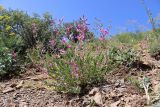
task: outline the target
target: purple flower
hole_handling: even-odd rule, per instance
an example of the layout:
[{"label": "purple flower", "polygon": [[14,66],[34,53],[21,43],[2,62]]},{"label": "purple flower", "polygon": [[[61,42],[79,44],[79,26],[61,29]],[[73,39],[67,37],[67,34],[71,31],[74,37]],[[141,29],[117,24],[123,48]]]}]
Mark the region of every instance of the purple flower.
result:
[{"label": "purple flower", "polygon": [[87,18],[85,18],[84,16],[80,18],[80,22],[76,22],[76,29],[79,34],[77,39],[80,41],[83,41],[85,38],[86,34],[88,30],[87,24],[88,26],[87,22]]},{"label": "purple flower", "polygon": [[66,51],[62,49],[59,50],[59,51],[61,55],[65,55],[66,53]]},{"label": "purple flower", "polygon": [[49,42],[51,46],[55,46],[56,43],[54,39],[51,39]]},{"label": "purple flower", "polygon": [[70,25],[64,30],[66,31],[66,35],[70,36],[69,35],[71,34],[71,30],[73,27],[74,26]]},{"label": "purple flower", "polygon": [[79,69],[76,63],[72,61],[69,63],[71,70],[71,72],[70,72],[72,76],[74,76],[76,78],[80,77],[79,76]]},{"label": "purple flower", "polygon": [[104,36],[100,36],[99,39],[100,41],[104,41],[105,39],[105,37]]},{"label": "purple flower", "polygon": [[100,29],[101,34],[105,36],[109,34],[109,31],[106,29]]},{"label": "purple flower", "polygon": [[69,39],[68,38],[64,36],[61,41],[62,41],[62,42],[64,45],[68,43],[69,41]]},{"label": "purple flower", "polygon": [[99,38],[100,41],[104,41],[106,37],[109,33],[110,32],[106,29],[100,29],[101,34]]},{"label": "purple flower", "polygon": [[14,50],[12,53],[12,58],[14,58],[14,60],[17,56],[17,54]]},{"label": "purple flower", "polygon": [[69,44],[68,43],[67,48],[71,48],[73,47]]}]

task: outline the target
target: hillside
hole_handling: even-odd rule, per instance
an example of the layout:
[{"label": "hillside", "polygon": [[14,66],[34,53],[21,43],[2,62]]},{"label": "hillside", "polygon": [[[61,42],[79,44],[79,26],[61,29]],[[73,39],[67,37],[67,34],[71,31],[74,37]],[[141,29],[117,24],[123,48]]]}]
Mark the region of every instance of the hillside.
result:
[{"label": "hillside", "polygon": [[98,38],[96,38],[94,32],[91,32],[87,23],[87,19],[83,16],[75,22],[65,23],[61,19],[57,23],[50,14],[46,13],[43,18],[36,15],[32,17],[22,11],[16,10],[10,10],[0,9],[0,85],[0,107],[79,107],[160,107],[160,71],[160,44],[159,46],[160,38],[160,31],[158,28],[154,31],[150,31],[134,33],[128,32],[119,34],[115,36],[109,37],[109,29],[102,26],[96,27],[99,34]]}]

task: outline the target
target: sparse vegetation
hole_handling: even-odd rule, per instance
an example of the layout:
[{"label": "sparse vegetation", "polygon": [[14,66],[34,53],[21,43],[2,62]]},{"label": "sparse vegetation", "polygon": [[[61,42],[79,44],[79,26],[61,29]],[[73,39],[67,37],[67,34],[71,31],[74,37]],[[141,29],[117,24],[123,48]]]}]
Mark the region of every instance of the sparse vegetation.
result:
[{"label": "sparse vegetation", "polygon": [[[133,87],[145,90],[137,91],[138,96],[146,95],[147,103],[150,104],[151,100],[149,88],[152,86],[150,80],[151,76],[153,78],[155,74],[152,74],[148,71],[155,69],[144,70],[142,65],[147,66],[151,63],[156,64],[160,59],[160,40],[157,35],[160,35],[160,31],[159,28],[154,27],[155,25],[153,18],[149,19],[153,22],[152,23],[153,30],[156,30],[156,32],[152,31],[140,32],[127,32],[115,35],[116,36],[109,37],[109,28],[105,28],[102,26],[98,27],[97,31],[99,32],[98,38],[90,29],[88,25],[87,19],[83,16],[75,22],[66,23],[61,20],[56,21],[49,13],[45,13],[43,17],[40,17],[36,14],[30,16],[22,11],[18,10],[7,10],[0,7],[0,80],[8,79],[8,77],[12,78],[17,75],[21,76],[25,75],[29,76],[34,74],[35,78],[37,73],[43,73],[41,78],[36,79],[32,77],[31,81],[27,82],[25,87],[29,88],[36,87],[36,85],[32,84],[32,80],[39,81],[46,83],[43,87],[53,87],[49,89],[59,92],[70,94],[74,94],[82,96],[90,92],[92,96],[96,93],[101,93],[97,91],[100,91],[106,93],[103,86],[102,85],[106,84],[111,86],[114,91],[120,87],[121,87],[118,92],[124,88],[128,89]],[[110,93],[112,100],[119,99],[125,96],[121,95],[117,96],[112,93]],[[91,93],[90,90],[95,87],[102,87]],[[95,105],[98,103],[93,100],[89,105]],[[141,87],[141,81],[137,80],[137,78],[144,80]],[[37,84],[37,88],[41,88],[41,83]],[[106,94],[106,98],[108,101],[110,96]],[[36,70],[33,74],[32,69]],[[142,71],[143,75],[139,76]],[[118,79],[121,82],[117,83]],[[159,70],[158,66],[156,65],[157,69]],[[148,11],[151,18],[152,16]],[[22,73],[23,70],[27,71]],[[32,70],[29,72],[30,68]],[[148,60],[147,58],[151,58]],[[41,81],[42,76],[43,78]]]},{"label": "sparse vegetation", "polygon": [[160,43],[159,45],[160,41],[158,38],[158,40],[156,39],[154,40],[150,43],[150,52],[151,56],[158,60],[160,59]]}]

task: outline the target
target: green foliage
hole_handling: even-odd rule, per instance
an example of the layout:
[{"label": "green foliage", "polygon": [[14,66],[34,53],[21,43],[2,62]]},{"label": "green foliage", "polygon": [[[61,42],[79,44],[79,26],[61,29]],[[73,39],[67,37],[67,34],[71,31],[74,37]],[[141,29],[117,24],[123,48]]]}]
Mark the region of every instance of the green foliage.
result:
[{"label": "green foliage", "polygon": [[124,34],[120,34],[116,36],[116,38],[119,42],[124,43],[130,43],[134,42],[134,40],[132,36],[131,37],[131,33],[122,33]]},{"label": "green foliage", "polygon": [[[14,52],[16,52],[19,59],[18,61],[19,61],[23,60],[25,64],[26,58],[27,53],[32,54],[30,55],[30,59],[32,59],[31,57],[35,55],[37,51],[33,50],[37,48],[39,44],[42,44],[41,49],[38,50],[41,55],[46,53],[50,53],[55,54],[60,53],[60,49],[62,49],[66,50],[67,46],[64,46],[68,43],[63,44],[62,42],[62,38],[65,37],[69,39],[70,40],[75,39],[75,40],[71,42],[75,42],[78,41],[78,35],[84,36],[81,34],[85,33],[86,38],[84,39],[88,40],[94,36],[92,32],[90,32],[86,24],[86,20],[84,20],[84,17],[77,21],[77,23],[70,23],[65,25],[65,23],[61,20],[60,19],[57,23],[49,13],[45,13],[42,18],[37,14],[32,15],[34,16],[30,16],[26,13],[22,11],[18,10],[10,10],[12,9],[7,10],[0,7],[0,47],[6,47],[9,51],[9,53]],[[51,39],[55,41],[54,47],[53,45]],[[34,59],[34,58],[33,57],[32,63]],[[69,27],[73,25],[71,28]],[[35,52],[31,52],[31,51],[35,51]],[[29,50],[28,52],[26,51]]]},{"label": "green foliage", "polygon": [[116,39],[114,40],[118,40],[115,42],[119,42],[126,45],[131,45],[131,46],[136,44],[140,41],[144,39],[146,36],[145,34],[141,33],[121,33],[123,34],[119,34],[114,37]]},{"label": "green foliage", "polygon": [[[44,24],[47,24],[43,22],[43,21],[36,17],[31,17],[27,14],[22,11],[16,10],[4,10],[1,14],[2,18],[3,16],[1,23],[2,32],[4,35],[5,36],[9,36],[7,35],[13,34],[19,37],[23,40],[23,44],[25,48],[29,48],[35,46],[36,43],[38,39],[44,38],[42,36],[42,35],[44,36],[46,35],[40,34],[43,32],[46,30],[45,27],[46,25]],[[45,26],[41,27],[44,29],[42,29],[40,28],[43,23]],[[40,26],[38,29],[38,25]],[[31,25],[34,24],[35,26]],[[42,31],[42,32],[38,32],[41,31]]]},{"label": "green foliage", "polygon": [[59,58],[57,58],[53,56],[47,55],[46,58],[46,67],[48,68],[49,72],[49,74],[54,78],[52,79],[56,80],[55,85],[56,90],[61,91],[69,92],[74,93],[81,93],[83,89],[84,89],[88,86],[92,85],[93,84],[97,84],[103,81],[107,66],[106,63],[106,59],[105,54],[101,53],[103,52],[94,53],[90,51],[86,51],[82,49],[80,49],[76,47],[75,49],[69,49],[67,50],[65,55],[63,55]]},{"label": "green foliage", "polygon": [[160,58],[159,59],[160,54],[160,39],[156,39],[158,40],[154,39],[150,44],[150,49],[149,49],[151,56],[156,58],[158,61]]},{"label": "green foliage", "polygon": [[18,60],[14,59],[12,53],[10,53],[8,48],[4,47],[0,47],[0,78],[7,77],[5,76],[10,76],[16,74],[18,74],[20,70],[20,66],[18,66],[17,61]]},{"label": "green foliage", "polygon": [[5,51],[7,51],[7,48],[0,48],[0,57],[1,55],[0,60],[0,77],[6,74],[6,72],[5,68],[8,68],[5,66],[10,66],[12,61],[11,59],[12,59],[10,54],[6,54]]},{"label": "green foliage", "polygon": [[134,62],[138,59],[137,55],[135,51],[131,49],[120,49],[116,47],[111,47],[108,52],[107,54],[108,54],[109,59],[109,63],[112,65],[116,65],[116,66],[121,65],[128,66],[126,67],[131,67]]},{"label": "green foliage", "polygon": [[44,54],[42,53],[43,51],[42,47],[43,49],[43,45],[41,44],[42,45],[39,44],[36,48],[28,49],[27,52],[27,57],[32,64],[35,64],[42,65],[43,67],[44,63]]},{"label": "green foliage", "polygon": [[136,87],[138,89],[143,89],[143,87],[142,87],[140,82],[137,77],[133,77],[131,76],[127,78],[128,80],[131,84],[132,85]]},{"label": "green foliage", "polygon": [[[41,65],[46,67],[50,76],[52,77],[53,81],[53,85],[57,91],[61,91],[73,93],[83,93],[85,89],[94,85],[98,85],[103,82],[105,74],[108,71],[112,68],[118,67],[119,65],[123,65],[127,67],[131,67],[138,59],[136,52],[132,49],[126,48],[128,46],[132,47],[140,41],[144,39],[146,34],[154,35],[151,33],[123,33],[116,36],[108,40],[101,38],[101,40],[94,38],[94,33],[90,31],[88,27],[87,20],[83,17],[75,22],[71,23],[65,23],[60,19],[57,23],[49,13],[45,13],[43,17],[38,16],[40,15],[35,14],[31,17],[26,13],[22,11],[16,10],[6,10],[0,7],[0,78],[7,76],[11,76],[19,73],[22,67],[26,63],[26,59],[29,59],[32,63]],[[160,54],[160,45],[158,44],[160,41],[157,40],[151,43],[150,51],[153,56]],[[109,30],[101,29],[102,37],[104,32],[106,37]],[[135,85],[139,85],[137,81],[135,81]]]},{"label": "green foliage", "polygon": [[16,76],[19,72],[22,66],[24,65],[25,61],[25,47],[24,42],[22,36],[21,36],[15,31],[20,31],[20,29],[14,27],[19,26],[17,21],[21,21],[18,17],[20,16],[17,16],[18,19],[14,19],[17,18],[14,16],[18,15],[22,15],[19,13],[17,13],[17,15],[15,10],[14,12],[10,10],[10,11],[3,10],[1,11],[0,12],[0,58],[1,68],[0,73],[1,71],[1,77],[11,76],[16,74]]}]

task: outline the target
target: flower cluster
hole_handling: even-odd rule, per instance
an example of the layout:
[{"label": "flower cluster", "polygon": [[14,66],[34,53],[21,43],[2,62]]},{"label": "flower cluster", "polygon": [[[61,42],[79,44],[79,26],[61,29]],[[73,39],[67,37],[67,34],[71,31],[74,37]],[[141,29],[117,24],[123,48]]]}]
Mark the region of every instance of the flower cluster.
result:
[{"label": "flower cluster", "polygon": [[64,45],[68,48],[69,48],[73,47],[67,42],[69,41],[67,37],[63,37],[61,41],[63,45]]},{"label": "flower cluster", "polygon": [[53,47],[56,45],[56,41],[53,39],[52,39],[49,41],[49,45]]},{"label": "flower cluster", "polygon": [[59,51],[61,55],[65,55],[67,53],[64,49],[60,49]]},{"label": "flower cluster", "polygon": [[57,37],[58,35],[59,37],[60,33],[59,29],[55,28],[54,27],[53,31]]},{"label": "flower cluster", "polygon": [[101,34],[99,38],[100,41],[104,41],[106,37],[109,33],[108,29],[100,29],[100,32]]},{"label": "flower cluster", "polygon": [[66,27],[65,32],[67,36],[70,36],[72,28],[73,28],[73,25],[70,25]]},{"label": "flower cluster", "polygon": [[70,69],[71,67],[71,72],[70,72],[72,76],[76,77],[77,79],[79,76],[79,69],[77,65],[74,61],[72,61],[69,63]]},{"label": "flower cluster", "polygon": [[16,59],[17,55],[17,54],[14,50],[12,53],[12,58],[15,59]]},{"label": "flower cluster", "polygon": [[75,24],[77,25],[77,31],[79,34],[77,38],[79,41],[83,41],[85,39],[86,33],[88,29],[87,24],[88,26],[87,21],[88,19],[83,16],[83,17],[80,18],[80,23]]}]

